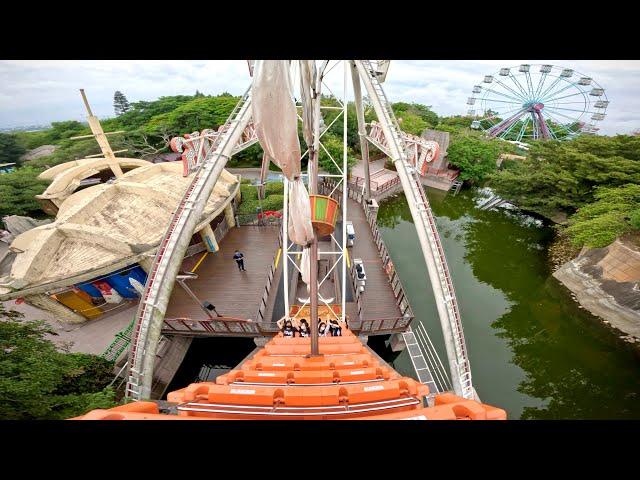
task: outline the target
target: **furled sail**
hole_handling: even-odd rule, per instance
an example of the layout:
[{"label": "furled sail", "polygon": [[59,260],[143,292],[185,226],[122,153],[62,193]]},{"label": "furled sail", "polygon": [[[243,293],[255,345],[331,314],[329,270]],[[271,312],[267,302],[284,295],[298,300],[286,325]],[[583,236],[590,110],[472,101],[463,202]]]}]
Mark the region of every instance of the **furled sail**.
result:
[{"label": "furled sail", "polygon": [[285,60],[262,60],[256,62],[252,87],[252,103],[254,124],[259,142],[267,156],[276,164],[291,183],[289,198],[289,214],[288,235],[293,242],[306,247],[313,239],[313,227],[311,223],[310,203],[308,193],[300,175],[301,171],[300,159],[301,155],[300,144],[298,139],[296,106],[293,97],[293,90],[289,72],[289,62]]}]

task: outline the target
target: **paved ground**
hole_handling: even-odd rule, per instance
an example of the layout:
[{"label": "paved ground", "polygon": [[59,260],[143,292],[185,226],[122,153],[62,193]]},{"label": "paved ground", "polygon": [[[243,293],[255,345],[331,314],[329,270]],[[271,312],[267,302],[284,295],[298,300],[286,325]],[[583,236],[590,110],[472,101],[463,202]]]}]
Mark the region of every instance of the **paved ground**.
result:
[{"label": "paved ground", "polygon": [[58,344],[71,343],[70,351],[97,354],[101,354],[113,340],[116,333],[125,328],[131,321],[135,313],[135,303],[123,305],[124,309],[107,316],[81,324],[73,325],[57,321],[50,313],[26,304],[16,305],[14,300],[2,302],[7,310],[15,310],[25,314],[25,319],[34,320],[43,320],[54,329],[57,335],[47,335],[48,338]]}]

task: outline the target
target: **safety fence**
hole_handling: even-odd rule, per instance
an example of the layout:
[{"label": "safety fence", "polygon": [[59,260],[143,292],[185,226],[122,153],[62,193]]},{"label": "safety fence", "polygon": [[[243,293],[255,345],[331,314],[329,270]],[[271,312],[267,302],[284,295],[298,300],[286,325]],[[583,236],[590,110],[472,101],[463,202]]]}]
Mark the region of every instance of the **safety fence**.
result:
[{"label": "safety fence", "polygon": [[270,322],[255,322],[251,320],[228,317],[219,317],[217,318],[196,320],[188,318],[165,318],[162,330],[162,334],[173,335],[198,336],[243,336],[247,337],[266,336],[272,336],[278,333],[279,329],[276,323]]}]

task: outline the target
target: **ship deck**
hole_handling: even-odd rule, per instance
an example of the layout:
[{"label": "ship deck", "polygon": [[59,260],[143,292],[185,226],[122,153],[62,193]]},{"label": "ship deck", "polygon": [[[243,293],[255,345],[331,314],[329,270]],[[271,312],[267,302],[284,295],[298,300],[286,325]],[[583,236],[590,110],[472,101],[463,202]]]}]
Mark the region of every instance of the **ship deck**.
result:
[{"label": "ship deck", "polygon": [[[197,279],[187,280],[186,284],[202,302],[208,301],[214,305],[218,313],[226,317],[255,320],[267,278],[268,272],[278,248],[278,229],[273,227],[243,226],[238,228],[231,228],[219,244],[220,250],[214,253],[208,253],[196,269]],[[209,319],[207,315],[191,296],[180,286],[176,283],[172,292],[166,314],[166,318],[189,318],[195,320]],[[244,254],[246,271],[241,273],[232,257],[236,248]],[[183,262],[182,271],[191,271],[203,255],[199,254],[188,258]]]},{"label": "ship deck", "polygon": [[[402,314],[398,305],[387,275],[383,268],[383,264],[372,232],[362,207],[354,200],[350,198],[347,204],[347,219],[353,222],[356,238],[353,247],[349,247],[350,262],[357,258],[362,258],[366,275],[366,283],[365,290],[362,294],[363,305],[362,316],[363,320],[400,317]],[[356,304],[353,302],[347,305],[347,313],[351,318],[355,318]]]}]

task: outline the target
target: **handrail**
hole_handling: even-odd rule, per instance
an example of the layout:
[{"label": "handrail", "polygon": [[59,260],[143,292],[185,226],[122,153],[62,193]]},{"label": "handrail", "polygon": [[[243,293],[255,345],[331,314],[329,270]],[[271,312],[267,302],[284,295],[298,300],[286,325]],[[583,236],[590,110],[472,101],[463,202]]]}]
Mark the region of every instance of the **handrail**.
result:
[{"label": "handrail", "polygon": [[194,336],[200,333],[208,335],[208,334],[221,335],[232,334],[236,336],[243,334],[254,337],[258,334],[265,336],[277,334],[279,329],[276,323],[264,322],[256,322],[249,319],[245,319],[233,317],[220,317],[208,319],[195,319],[181,317],[177,318],[164,319],[163,328],[163,333],[172,335],[183,334]]}]

